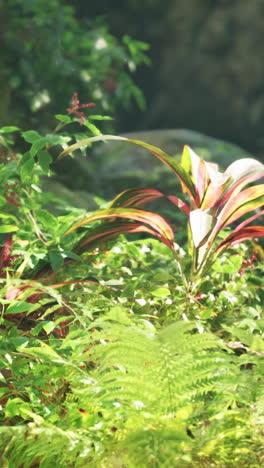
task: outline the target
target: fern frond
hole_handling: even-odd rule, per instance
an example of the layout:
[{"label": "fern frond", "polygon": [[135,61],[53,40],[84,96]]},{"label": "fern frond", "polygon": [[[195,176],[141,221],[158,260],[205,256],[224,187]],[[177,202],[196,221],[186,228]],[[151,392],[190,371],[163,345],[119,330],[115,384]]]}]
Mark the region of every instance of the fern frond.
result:
[{"label": "fern frond", "polygon": [[[31,403],[35,413],[27,411],[28,403],[20,399],[21,409],[16,416],[20,418],[20,425],[15,427],[7,426],[0,429],[0,445],[3,460],[7,460],[13,468],[29,468],[34,463],[41,468],[53,466],[67,468],[90,466],[94,468],[177,467],[230,467],[245,466],[249,456],[252,466],[263,466],[263,455],[261,422],[264,412],[261,385],[261,356],[253,353],[239,357],[215,335],[197,327],[197,323],[180,320],[158,331],[149,323],[115,306],[112,311],[94,321],[89,330],[72,331],[61,343],[57,340],[49,344],[42,344],[18,348],[20,362],[31,360],[31,366],[37,366],[44,385],[48,380],[48,366],[53,365],[52,380],[47,394],[42,392],[42,406],[33,399]],[[5,409],[12,414],[17,403],[11,398]],[[21,371],[27,373],[28,367],[24,364]]]},{"label": "fern frond", "polygon": [[0,427],[0,432],[1,446],[5,446],[1,457],[4,462],[7,458],[12,468],[29,468],[34,465],[40,468],[49,468],[54,465],[58,468],[73,467],[84,468],[90,460],[93,449],[92,440],[87,433],[87,431],[82,431],[74,429],[65,431],[53,425],[48,425],[43,423],[42,428],[34,423],[30,423],[24,426],[10,426]]}]

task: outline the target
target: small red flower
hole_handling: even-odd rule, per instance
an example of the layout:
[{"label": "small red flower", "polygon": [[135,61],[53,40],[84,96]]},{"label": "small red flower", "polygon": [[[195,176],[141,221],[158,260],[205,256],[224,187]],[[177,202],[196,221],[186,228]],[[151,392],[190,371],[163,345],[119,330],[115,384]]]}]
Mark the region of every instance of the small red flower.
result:
[{"label": "small red flower", "polygon": [[239,271],[239,275],[242,276],[244,272],[245,269],[253,269],[254,267],[254,263],[257,263],[259,260],[258,255],[258,251],[256,250],[255,249],[252,253],[250,258],[249,259],[245,259],[242,263],[242,265]]},{"label": "small red flower", "polygon": [[81,408],[78,408],[77,411],[84,414],[89,414],[87,411]]},{"label": "small red flower", "polygon": [[8,204],[13,206],[18,207],[20,206],[19,199],[20,198],[18,198],[20,194],[15,190],[17,188],[18,184],[18,182],[17,182],[12,185],[7,183],[5,184],[6,188],[6,189],[3,194]]},{"label": "small red flower", "polygon": [[0,277],[5,277],[5,273],[4,273],[3,269],[10,266],[12,259],[12,255],[11,257],[12,251],[13,242],[12,238],[12,234],[7,234],[7,236],[4,242],[0,255]]},{"label": "small red flower", "polygon": [[74,93],[74,94],[71,99],[71,107],[70,107],[66,109],[69,114],[74,114],[75,116],[76,117],[80,119],[80,125],[82,125],[84,121],[85,123],[86,118],[83,111],[81,111],[79,110],[85,108],[90,107],[94,107],[95,105],[96,104],[92,102],[85,104],[80,104],[79,98],[78,97],[78,93]]}]

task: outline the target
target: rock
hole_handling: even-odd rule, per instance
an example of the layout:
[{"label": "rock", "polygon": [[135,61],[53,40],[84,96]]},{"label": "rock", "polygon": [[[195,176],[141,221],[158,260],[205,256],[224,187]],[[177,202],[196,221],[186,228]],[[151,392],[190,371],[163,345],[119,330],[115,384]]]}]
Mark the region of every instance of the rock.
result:
[{"label": "rock", "polygon": [[[142,115],[139,111],[130,112],[122,115],[119,121],[119,129],[170,128],[194,128],[202,132],[235,142],[259,154],[263,154],[264,146],[263,130],[264,110],[263,63],[263,24],[264,4],[263,0],[176,0],[128,0],[124,2],[116,0],[108,14],[108,20],[112,31],[119,36],[125,33],[151,44],[149,53],[152,63],[151,67],[141,68],[137,74],[137,84],[142,88],[147,100],[146,112]],[[107,8],[108,0],[103,0],[83,7],[90,14],[91,8],[102,14]]]},{"label": "rock", "polygon": [[[169,169],[144,148],[129,143],[112,142],[94,144],[91,148],[87,149],[87,156],[76,155],[74,159],[67,157],[67,161],[61,162],[64,168],[60,168],[60,174],[57,179],[73,190],[79,190],[96,194],[105,199],[110,199],[126,188],[141,187],[152,187],[167,192],[175,189],[175,177]],[[127,137],[141,140],[158,147],[179,160],[184,144],[188,144],[204,159],[219,163],[223,169],[236,159],[250,156],[246,151],[239,147],[230,143],[212,138],[197,132],[185,129],[169,129],[167,130],[157,130],[129,133],[122,135]]]},{"label": "rock", "polygon": [[[83,190],[72,190],[70,189],[62,183],[56,180],[56,175],[52,177],[44,177],[42,181],[42,189],[44,192],[48,192],[52,193],[53,197],[51,198],[55,198],[55,204],[52,200],[48,202],[45,208],[49,210],[54,213],[63,211],[65,204],[67,206],[71,206],[89,211],[93,211],[97,209],[98,205],[94,199],[93,194]],[[55,209],[55,205],[57,205]]]}]

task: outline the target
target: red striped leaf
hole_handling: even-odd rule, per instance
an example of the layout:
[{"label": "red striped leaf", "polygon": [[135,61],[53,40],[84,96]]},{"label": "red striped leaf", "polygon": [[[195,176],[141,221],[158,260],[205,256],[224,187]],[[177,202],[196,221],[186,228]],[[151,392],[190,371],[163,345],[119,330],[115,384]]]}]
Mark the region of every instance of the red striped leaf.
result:
[{"label": "red striped leaf", "polygon": [[248,188],[234,196],[229,199],[219,215],[217,223],[215,230],[219,230],[233,222],[241,216],[263,205],[264,191],[264,186],[262,183],[261,185],[253,186]]},{"label": "red striped leaf", "polygon": [[248,218],[242,222],[234,229],[233,233],[234,233],[245,227],[252,222],[252,221],[261,216],[264,214],[264,210],[262,210],[256,213],[252,216],[249,218]]},{"label": "red striped leaf", "polygon": [[164,218],[157,214],[147,211],[129,208],[116,208],[114,209],[107,209],[99,211],[95,214],[84,219],[73,226],[65,233],[65,235],[70,233],[74,231],[80,227],[92,222],[96,221],[109,220],[114,220],[117,218],[124,218],[132,220],[148,225],[151,229],[155,231],[157,236],[166,240],[167,245],[173,248],[174,236],[173,230]]},{"label": "red striped leaf", "polygon": [[108,140],[121,141],[134,144],[143,147],[148,150],[172,170],[180,180],[186,191],[194,202],[197,196],[195,187],[189,175],[180,163],[160,149],[147,143],[134,139],[130,139],[123,137],[108,135],[102,135],[98,136],[84,139],[70,146],[59,154],[58,159],[60,159],[67,155],[84,146],[86,146],[93,142],[97,141],[101,141],[105,142]]},{"label": "red striped leaf", "polygon": [[217,251],[221,249],[223,247],[232,247],[237,244],[243,242],[252,238],[255,238],[264,237],[264,227],[262,226],[247,226],[231,234],[225,239],[220,243],[216,250]]},{"label": "red striped leaf", "polygon": [[94,245],[102,241],[107,241],[112,239],[122,234],[134,233],[141,232],[146,232],[156,237],[157,237],[167,245],[168,245],[168,240],[158,235],[156,231],[142,224],[132,222],[128,223],[116,222],[114,223],[104,223],[97,227],[93,229],[89,229],[88,234],[84,236],[74,250],[80,254],[89,249],[94,248]]},{"label": "red striped leaf", "polygon": [[252,172],[252,173],[245,175],[238,180],[237,180],[230,184],[229,185],[225,191],[221,201],[220,206],[224,205],[231,197],[237,195],[244,187],[250,183],[255,181],[263,177],[264,177],[264,170],[262,171]]},{"label": "red striped leaf", "polygon": [[206,162],[200,158],[189,146],[185,145],[183,150],[182,159],[182,166],[187,169],[187,172],[191,173],[196,192],[196,198],[195,203],[198,208],[202,199],[203,199],[204,193],[208,183],[209,177]]},{"label": "red striped leaf", "polygon": [[118,207],[137,207],[143,204],[150,202],[150,201],[164,197],[165,195],[159,191],[154,189],[129,189],[122,192],[114,198],[112,202],[108,206],[109,208]]},{"label": "red striped leaf", "polygon": [[149,202],[163,197],[166,198],[173,204],[186,214],[189,215],[190,210],[188,206],[184,201],[173,195],[166,195],[159,191],[154,189],[128,189],[119,194],[115,198],[108,206],[109,208],[116,207],[138,207],[144,204]]}]

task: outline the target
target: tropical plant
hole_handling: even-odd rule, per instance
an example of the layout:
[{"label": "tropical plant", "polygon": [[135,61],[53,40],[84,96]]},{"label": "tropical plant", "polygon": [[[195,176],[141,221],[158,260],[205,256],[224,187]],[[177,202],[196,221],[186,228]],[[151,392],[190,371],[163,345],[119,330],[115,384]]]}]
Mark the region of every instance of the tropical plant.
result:
[{"label": "tropical plant", "polygon": [[[261,317],[263,264],[263,250],[250,236],[248,245],[225,242],[220,231],[217,239],[212,241],[213,260],[201,257],[203,245],[196,244],[198,235],[207,243],[216,225],[212,226],[205,240],[193,221],[189,223],[189,248],[196,249],[196,291],[188,272],[192,266],[184,242],[181,247],[175,243],[173,227],[160,215],[141,209],[142,204],[166,196],[157,190],[126,190],[109,203],[95,198],[101,207],[91,213],[68,204],[43,190],[42,175],[51,175],[52,153],[60,145],[68,151],[74,136],[65,131],[66,125],[78,122],[92,134],[103,138],[93,122],[102,116],[83,116],[90,104],[81,104],[75,94],[66,115],[57,115],[58,124],[54,132],[44,135],[34,131],[21,132],[23,152],[15,151],[12,133],[20,130],[14,126],[0,129],[1,158],[0,165],[1,186],[0,191],[0,241],[2,245],[0,257],[0,465],[7,468],[94,467],[211,467],[263,466],[263,321]],[[208,209],[198,196],[202,180],[190,173],[196,162],[209,172],[213,169],[186,148],[182,164],[150,146],[151,150],[177,174],[191,202],[171,194],[166,197],[190,219],[193,212]],[[207,180],[209,203],[218,217],[224,209],[225,191],[235,198],[249,189],[239,191],[243,182],[256,180],[263,168],[254,160],[253,169],[234,182],[226,180],[223,191],[213,198],[210,194],[213,175]],[[260,186],[253,186],[249,203],[240,208],[238,201],[232,206],[240,215],[258,207]],[[249,226],[238,224],[238,242]],[[207,264],[211,274],[198,278]],[[131,242],[125,233],[140,233]],[[255,212],[246,222],[253,220],[262,212]],[[48,211],[47,202],[55,210]]]},{"label": "tropical plant", "polygon": [[[263,205],[264,195],[264,184],[245,187],[264,176],[264,165],[255,159],[248,158],[237,160],[228,167],[224,173],[219,172],[217,165],[204,161],[187,146],[184,148],[181,164],[158,148],[141,141],[106,135],[84,139],[67,148],[59,155],[59,159],[92,142],[97,141],[118,140],[142,146],[148,150],[170,168],[181,182],[182,190],[189,198],[189,205],[185,199],[172,195],[165,195],[159,191],[150,189],[138,190],[127,190],[118,195],[107,208],[81,220],[73,225],[65,234],[69,234],[81,227],[98,220],[106,221],[86,234],[76,249],[81,251],[97,239],[108,239],[125,232],[146,232],[158,238],[168,246],[172,251],[178,264],[186,290],[192,294],[218,257],[228,249],[246,240],[264,236],[264,226],[248,226],[251,222],[263,214],[264,210],[258,210]],[[187,216],[188,224],[187,228],[190,232],[188,249],[193,258],[190,273],[187,277],[183,271],[178,253],[174,243],[174,235],[173,230],[166,220],[156,213],[139,209],[144,204],[150,201],[164,196]],[[231,233],[225,234],[225,228],[253,210],[257,210],[249,218],[241,220]],[[116,218],[129,219],[129,223],[117,222]]]}]

